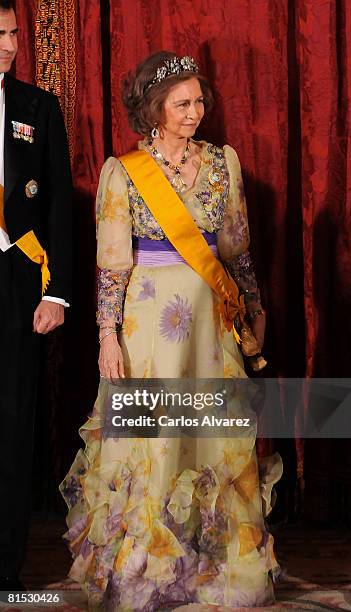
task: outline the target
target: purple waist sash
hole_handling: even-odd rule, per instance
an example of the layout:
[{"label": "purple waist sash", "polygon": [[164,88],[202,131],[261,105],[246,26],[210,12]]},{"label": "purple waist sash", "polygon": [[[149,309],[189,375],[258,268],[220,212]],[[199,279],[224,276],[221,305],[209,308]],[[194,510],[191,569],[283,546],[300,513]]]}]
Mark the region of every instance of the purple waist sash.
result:
[{"label": "purple waist sash", "polygon": [[[163,266],[177,264],[182,264],[186,263],[168,239],[158,240],[154,240],[146,238],[133,237],[134,265],[155,266]],[[204,231],[203,235],[206,241],[215,255],[217,256],[217,234]]]}]

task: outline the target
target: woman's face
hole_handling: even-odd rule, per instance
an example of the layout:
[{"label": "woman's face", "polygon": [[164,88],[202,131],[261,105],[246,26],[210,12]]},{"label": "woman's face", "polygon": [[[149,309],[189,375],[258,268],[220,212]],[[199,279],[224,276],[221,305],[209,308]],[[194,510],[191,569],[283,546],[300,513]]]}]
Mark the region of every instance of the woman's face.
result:
[{"label": "woman's face", "polygon": [[198,79],[195,77],[178,84],[171,88],[164,103],[164,109],[162,126],[165,137],[167,134],[183,138],[189,138],[193,136],[204,115],[204,99]]}]

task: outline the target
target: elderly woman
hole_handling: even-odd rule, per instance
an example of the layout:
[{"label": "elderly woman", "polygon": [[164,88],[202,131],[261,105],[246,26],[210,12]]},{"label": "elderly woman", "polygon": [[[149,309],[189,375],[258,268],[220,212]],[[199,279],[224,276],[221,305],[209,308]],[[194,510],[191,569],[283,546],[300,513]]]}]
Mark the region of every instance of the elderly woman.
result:
[{"label": "elderly woman", "polygon": [[211,89],[192,58],[161,52],[146,59],[124,85],[123,98],[132,128],[144,137],[137,150],[118,159],[109,158],[102,169],[97,197],[97,256],[99,271],[98,324],[100,328],[100,388],[93,414],[81,431],[87,449],[80,451],[61,488],[69,507],[67,538],[75,559],[70,574],[88,593],[91,609],[151,611],[193,602],[231,607],[264,605],[273,602],[272,576],[277,566],[263,514],[269,512],[272,484],[281,476],[281,460],[266,461],[260,486],[253,438],[181,439],[110,438],[103,434],[104,403],[110,380],[121,378],[204,378],[245,377],[242,358],[232,327],[240,308],[237,285],[244,296],[247,316],[259,347],[263,344],[265,318],[251,260],[248,252],[249,234],[239,159],[230,145],[222,148],[192,138],[212,100]]}]

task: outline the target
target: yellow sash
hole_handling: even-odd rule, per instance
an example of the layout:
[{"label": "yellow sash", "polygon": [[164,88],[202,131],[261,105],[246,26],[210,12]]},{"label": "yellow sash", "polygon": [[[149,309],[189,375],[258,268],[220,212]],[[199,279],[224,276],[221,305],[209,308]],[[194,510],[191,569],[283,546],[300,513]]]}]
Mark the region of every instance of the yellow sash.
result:
[{"label": "yellow sash", "polygon": [[[41,265],[42,283],[42,296],[46,290],[50,280],[50,273],[48,267],[48,259],[46,251],[42,248],[33,231],[31,230],[19,239],[15,243],[22,252],[34,262]],[[4,187],[0,184],[0,228],[6,231],[6,227],[4,217]]]},{"label": "yellow sash", "polygon": [[124,155],[119,158],[138,191],[169,240],[187,263],[198,273],[220,298],[220,311],[225,326],[228,331],[234,329],[235,338],[240,342],[240,338],[233,327],[233,323],[238,314],[243,319],[245,312],[243,297],[239,298],[238,287],[232,278],[228,275],[220,262],[215,256],[183,203],[170,184],[166,177],[152,157],[145,152],[137,150]]},{"label": "yellow sash", "polygon": [[33,231],[31,230],[15,242],[15,243],[20,250],[35,263],[41,265],[42,285],[42,296],[46,290],[51,278],[48,266],[48,257],[46,252],[40,244]]}]

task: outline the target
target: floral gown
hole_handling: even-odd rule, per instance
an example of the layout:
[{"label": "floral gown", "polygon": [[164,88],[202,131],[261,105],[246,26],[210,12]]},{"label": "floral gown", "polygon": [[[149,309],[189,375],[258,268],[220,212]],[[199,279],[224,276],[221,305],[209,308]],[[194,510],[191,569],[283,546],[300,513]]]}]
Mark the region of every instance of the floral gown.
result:
[{"label": "floral gown", "polygon": [[[271,508],[270,500],[273,484],[281,477],[282,467],[279,455],[264,460],[258,469],[254,436],[242,438],[111,439],[101,435],[108,381],[102,379],[92,416],[80,430],[86,449],[80,450],[60,489],[69,507],[67,539],[75,561],[69,575],[87,591],[90,610],[126,611],[141,610],[149,612],[193,602],[231,607],[267,605],[273,601],[272,577],[278,567],[273,552],[273,539],[267,530],[265,518]],[[232,333],[226,331],[221,322],[216,295],[184,261],[168,265],[133,265],[133,237],[164,240],[164,234],[119,162],[110,157],[102,169],[97,197],[99,289],[98,323],[114,320],[121,328],[119,334],[127,376],[134,378],[202,378],[245,377],[242,359]],[[230,146],[219,148],[204,142],[202,146],[202,162],[194,185],[180,196],[201,230],[217,234],[218,255],[234,276],[243,291],[256,290],[257,286],[247,248],[249,240],[245,200],[238,156]]]}]

